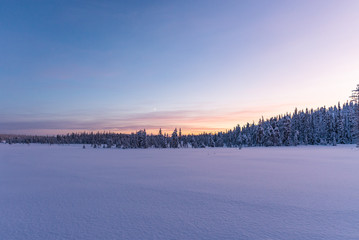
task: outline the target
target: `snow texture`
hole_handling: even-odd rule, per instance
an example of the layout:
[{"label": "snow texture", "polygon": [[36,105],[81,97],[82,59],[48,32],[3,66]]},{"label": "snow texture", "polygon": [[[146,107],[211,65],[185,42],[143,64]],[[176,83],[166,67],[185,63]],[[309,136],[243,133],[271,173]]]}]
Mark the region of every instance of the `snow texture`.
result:
[{"label": "snow texture", "polygon": [[73,146],[25,145],[10,145],[0,144],[0,239],[30,240],[75,239],[132,239],[241,239],[304,240],[308,239],[343,240],[359,239],[359,151],[352,145],[332,147],[326,146],[255,148],[235,149],[222,148],[210,149],[129,149],[125,150],[113,149],[82,149],[82,145]]}]

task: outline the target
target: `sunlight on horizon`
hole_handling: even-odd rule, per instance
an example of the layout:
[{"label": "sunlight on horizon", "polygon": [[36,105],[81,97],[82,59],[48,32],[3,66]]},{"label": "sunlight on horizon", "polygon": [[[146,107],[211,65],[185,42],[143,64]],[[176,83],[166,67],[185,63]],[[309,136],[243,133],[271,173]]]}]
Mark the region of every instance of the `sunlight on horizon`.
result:
[{"label": "sunlight on horizon", "polygon": [[182,128],[186,132],[218,131],[253,122],[257,123],[260,117],[268,118],[306,108],[328,107],[346,102],[359,80],[359,38],[358,1],[261,1],[257,2],[237,1],[222,2],[218,4],[214,1],[182,2],[159,2],[143,4],[120,2],[86,2],[46,3],[22,1],[16,3],[10,2],[0,11],[2,56],[0,60],[0,133],[14,133],[49,134],[98,130],[102,131],[131,132],[146,128],[150,132],[157,132],[159,128],[166,129]]}]

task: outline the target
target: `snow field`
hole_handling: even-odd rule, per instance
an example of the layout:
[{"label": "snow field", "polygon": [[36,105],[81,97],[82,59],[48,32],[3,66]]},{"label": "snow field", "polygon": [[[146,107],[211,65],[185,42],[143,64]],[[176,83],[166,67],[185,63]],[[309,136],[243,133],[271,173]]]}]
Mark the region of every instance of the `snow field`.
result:
[{"label": "snow field", "polygon": [[359,151],[352,145],[332,147],[319,146],[228,149],[224,148],[198,149],[94,149],[90,148],[82,149],[82,145],[61,146],[53,145],[10,145],[0,144],[0,239],[47,239],[232,239],[301,239],[336,239],[359,239]]}]

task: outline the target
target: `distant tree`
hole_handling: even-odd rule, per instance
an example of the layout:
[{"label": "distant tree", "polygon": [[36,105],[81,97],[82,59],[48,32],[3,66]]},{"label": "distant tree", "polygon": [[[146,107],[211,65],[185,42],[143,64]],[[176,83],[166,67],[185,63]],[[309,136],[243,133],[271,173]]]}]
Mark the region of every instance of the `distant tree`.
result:
[{"label": "distant tree", "polygon": [[287,146],[291,145],[291,139],[290,141],[291,131],[291,121],[289,117],[287,115],[284,120],[284,124],[283,137],[283,144]]},{"label": "distant tree", "polygon": [[215,147],[222,147],[224,146],[223,137],[223,136],[222,132],[220,132],[216,135],[215,142]]},{"label": "distant tree", "polygon": [[198,143],[194,135],[192,133],[190,143],[191,143],[191,147],[194,148],[198,148]]},{"label": "distant tree", "polygon": [[243,145],[243,139],[242,134],[240,131],[237,137],[237,140],[236,140],[238,148],[241,149]]},{"label": "distant tree", "polygon": [[358,84],[355,90],[352,91],[352,95],[351,97],[352,101],[354,104],[353,123],[353,134],[357,144],[357,147],[359,147],[359,84]]},{"label": "distant tree", "polygon": [[335,126],[336,124],[336,133],[337,141],[340,145],[341,144],[345,143],[345,136],[344,121],[341,108],[340,103],[338,103],[338,111],[336,115]]},{"label": "distant tree", "polygon": [[179,146],[179,140],[177,132],[177,128],[175,128],[172,134],[170,146],[172,147],[170,148],[178,148]]},{"label": "distant tree", "polygon": [[299,144],[299,132],[300,131],[296,130],[294,132],[293,138],[293,142],[294,146],[300,145]]},{"label": "distant tree", "polygon": [[264,122],[260,121],[257,132],[257,143],[259,146],[263,146],[264,142],[264,129],[262,125],[263,123]]},{"label": "distant tree", "polygon": [[278,127],[279,126],[275,126],[274,130],[273,128],[274,133],[273,142],[274,146],[280,146],[281,144],[281,140],[280,131]]},{"label": "distant tree", "polygon": [[183,143],[182,134],[181,127],[179,130],[179,146],[182,147],[183,147]]}]

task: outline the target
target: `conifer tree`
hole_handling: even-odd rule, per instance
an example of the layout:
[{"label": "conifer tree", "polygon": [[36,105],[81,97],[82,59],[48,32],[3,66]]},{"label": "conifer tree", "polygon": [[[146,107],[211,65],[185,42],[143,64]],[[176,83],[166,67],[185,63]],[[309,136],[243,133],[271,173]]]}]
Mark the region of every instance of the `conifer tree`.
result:
[{"label": "conifer tree", "polygon": [[179,146],[179,140],[177,132],[177,128],[175,128],[172,134],[171,141],[171,145],[170,143],[171,148],[178,148]]},{"label": "conifer tree", "polygon": [[355,141],[356,139],[357,147],[359,147],[359,84],[358,84],[356,89],[352,91],[353,93],[351,97],[353,104],[354,102],[353,119],[353,134]]}]

